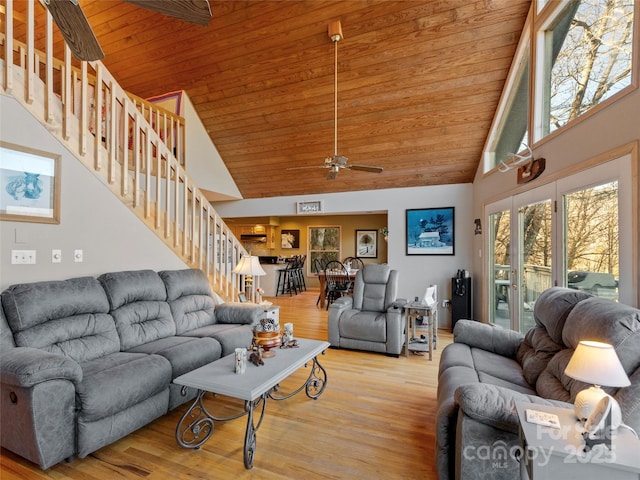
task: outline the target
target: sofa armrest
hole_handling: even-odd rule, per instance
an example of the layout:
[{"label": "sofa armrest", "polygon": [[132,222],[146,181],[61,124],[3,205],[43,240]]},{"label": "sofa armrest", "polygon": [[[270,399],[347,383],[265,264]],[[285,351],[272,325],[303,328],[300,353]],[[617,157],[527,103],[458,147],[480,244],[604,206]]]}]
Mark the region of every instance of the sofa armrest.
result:
[{"label": "sofa armrest", "polygon": [[70,358],[60,355],[33,348],[17,347],[1,353],[0,362],[0,380],[3,384],[28,388],[40,383],[50,380],[59,379],[69,380],[75,384],[79,383],[83,377],[83,373],[79,364]]},{"label": "sofa armrest", "polygon": [[329,306],[329,316],[333,316],[339,318],[341,314],[345,311],[353,308],[353,296],[343,296],[338,298],[332,302]]},{"label": "sofa armrest", "polygon": [[518,350],[524,338],[523,334],[511,330],[505,329],[497,325],[482,323],[476,321],[460,319],[456,322],[453,333],[454,335],[454,342],[461,343],[487,351],[511,358],[515,358]]},{"label": "sofa armrest", "polygon": [[214,312],[216,323],[229,324],[239,324],[252,325],[258,323],[264,311],[264,307],[260,305],[253,303],[227,302],[215,307]]},{"label": "sofa armrest", "polygon": [[403,308],[408,302],[406,299],[402,298],[396,298],[393,303],[388,307],[387,312],[393,312],[399,309],[401,313],[402,312]]},{"label": "sofa armrest", "polygon": [[511,433],[518,433],[518,417],[516,409],[516,403],[526,403],[550,405],[568,408],[572,408],[571,404],[565,402],[545,399],[539,396],[521,393],[507,388],[485,383],[463,385],[457,388],[454,395],[455,402],[466,415],[477,421]]}]

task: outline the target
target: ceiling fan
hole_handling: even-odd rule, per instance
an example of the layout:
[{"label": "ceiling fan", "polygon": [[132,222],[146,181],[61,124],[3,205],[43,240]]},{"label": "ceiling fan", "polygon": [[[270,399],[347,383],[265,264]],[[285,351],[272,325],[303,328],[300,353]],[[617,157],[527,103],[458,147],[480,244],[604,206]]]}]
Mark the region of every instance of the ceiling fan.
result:
[{"label": "ceiling fan", "polygon": [[337,83],[338,66],[337,59],[337,43],[343,38],[340,19],[330,23],[328,29],[328,33],[335,46],[334,67],[334,155],[325,157],[324,164],[320,166],[302,167],[292,167],[287,170],[311,168],[325,168],[330,170],[327,174],[327,179],[335,179],[341,169],[347,169],[375,173],[381,173],[384,169],[381,167],[361,165],[349,164],[347,157],[342,156],[337,154],[337,100],[338,96]]},{"label": "ceiling fan", "polygon": [[[94,34],[82,9],[77,0],[42,0],[51,14],[53,19],[74,56],[80,60],[87,61],[99,60],[104,58],[104,54]],[[173,0],[169,1],[149,0],[124,0],[131,4],[202,26],[206,26],[212,16],[208,0]]]}]

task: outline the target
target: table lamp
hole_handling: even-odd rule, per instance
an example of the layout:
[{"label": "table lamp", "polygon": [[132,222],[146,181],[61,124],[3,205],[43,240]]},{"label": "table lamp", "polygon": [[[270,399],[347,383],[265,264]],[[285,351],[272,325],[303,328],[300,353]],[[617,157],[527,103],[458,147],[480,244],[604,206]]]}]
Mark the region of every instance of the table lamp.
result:
[{"label": "table lamp", "polygon": [[[620,387],[630,386],[630,382],[612,345],[595,341],[580,341],[565,370],[566,375],[580,381],[593,384],[593,386],[578,393],[574,403],[574,410],[578,419],[585,420],[591,412],[600,399],[607,395],[599,386]],[[620,423],[620,409],[614,399],[612,409],[613,423]]]},{"label": "table lamp", "polygon": [[253,289],[253,276],[263,276],[267,274],[260,265],[259,260],[257,256],[243,255],[240,260],[232,272],[239,275],[243,275],[245,278],[245,292],[251,290],[251,298],[255,303],[255,289]]}]

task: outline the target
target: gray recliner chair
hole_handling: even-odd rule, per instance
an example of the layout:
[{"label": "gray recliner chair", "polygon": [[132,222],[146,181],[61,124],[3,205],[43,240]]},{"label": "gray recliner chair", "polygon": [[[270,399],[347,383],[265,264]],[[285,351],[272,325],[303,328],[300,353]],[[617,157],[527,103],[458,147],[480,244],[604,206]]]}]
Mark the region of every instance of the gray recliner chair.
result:
[{"label": "gray recliner chair", "polygon": [[339,298],[329,306],[328,324],[329,340],[332,347],[372,351],[399,357],[404,343],[405,319],[402,313],[402,302],[397,299],[398,273],[385,264],[367,264],[363,269],[358,271],[355,280],[353,295]]}]

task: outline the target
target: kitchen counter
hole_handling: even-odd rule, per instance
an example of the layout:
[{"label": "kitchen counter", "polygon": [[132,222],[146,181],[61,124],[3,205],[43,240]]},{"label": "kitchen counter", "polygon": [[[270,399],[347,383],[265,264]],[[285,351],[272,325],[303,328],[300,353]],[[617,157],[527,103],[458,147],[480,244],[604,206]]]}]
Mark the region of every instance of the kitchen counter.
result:
[{"label": "kitchen counter", "polygon": [[264,291],[264,296],[269,297],[276,297],[276,291],[279,275],[279,270],[286,268],[286,264],[264,264],[264,263],[260,265],[266,273],[266,275],[260,278],[260,286]]}]

